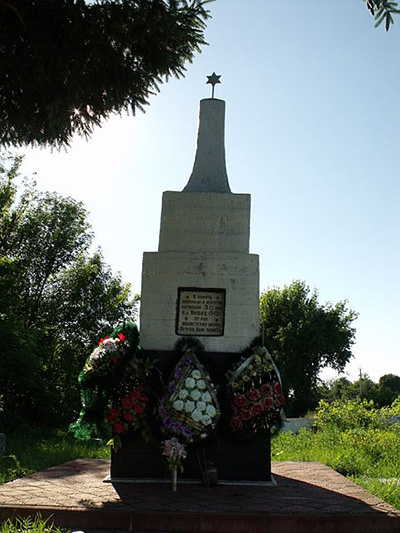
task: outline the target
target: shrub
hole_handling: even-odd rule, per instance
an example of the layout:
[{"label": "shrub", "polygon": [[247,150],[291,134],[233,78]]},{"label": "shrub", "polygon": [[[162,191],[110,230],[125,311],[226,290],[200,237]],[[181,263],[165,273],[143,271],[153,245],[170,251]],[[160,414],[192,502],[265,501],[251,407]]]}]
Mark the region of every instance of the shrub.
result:
[{"label": "shrub", "polygon": [[393,414],[388,410],[380,409],[376,409],[373,401],[356,399],[354,400],[348,400],[344,402],[339,401],[335,401],[330,404],[323,400],[320,401],[317,410],[317,416],[316,425],[318,429],[335,428],[340,430],[344,430],[364,428],[382,428],[388,425],[390,421],[389,417]]},{"label": "shrub", "polygon": [[273,438],[271,444],[272,458],[276,460],[301,461],[320,461],[357,483],[400,510],[400,485],[398,478],[400,467],[400,458],[398,452],[400,445],[400,424],[392,423],[391,417],[400,415],[400,398],[397,398],[390,407],[377,409],[372,402],[357,400],[329,404],[323,401],[318,405],[316,431],[300,430],[297,436],[291,433],[281,433]]}]

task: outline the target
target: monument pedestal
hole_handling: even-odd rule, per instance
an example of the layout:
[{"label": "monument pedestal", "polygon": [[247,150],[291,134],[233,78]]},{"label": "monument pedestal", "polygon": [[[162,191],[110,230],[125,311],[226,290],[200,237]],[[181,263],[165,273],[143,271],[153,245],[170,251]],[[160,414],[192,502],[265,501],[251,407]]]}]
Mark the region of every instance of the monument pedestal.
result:
[{"label": "monument pedestal", "polygon": [[[268,482],[272,481],[271,474],[270,449],[270,438],[268,432],[260,433],[249,441],[239,441],[229,430],[224,432],[224,428],[219,428],[214,435],[201,442],[187,446],[188,457],[183,461],[184,472],[179,474],[180,479],[201,481],[204,473],[210,465],[217,470],[218,481],[245,481]],[[170,476],[165,458],[161,453],[160,441],[146,443],[138,432],[132,435],[128,434],[122,438],[122,446],[117,452],[113,451],[111,459],[111,481],[122,479],[126,481],[153,480],[164,480]]]},{"label": "monument pedestal", "polygon": [[[216,468],[219,481],[271,481],[270,440],[270,431],[259,432],[249,440],[239,439],[229,427],[230,413],[230,401],[225,392],[225,374],[232,364],[241,357],[236,353],[216,353],[208,352],[197,357],[208,371],[213,382],[219,390],[221,417],[215,431],[206,439],[187,445],[188,456],[183,462],[184,471],[178,478],[202,481],[202,474],[210,463]],[[162,480],[169,476],[166,460],[162,454],[161,443],[165,438],[160,431],[158,422],[154,420],[152,427],[153,439],[146,443],[139,432],[131,432],[121,437],[122,447],[112,452],[111,463],[111,481],[118,479],[131,480]],[[163,375],[162,382],[167,382],[170,373],[179,360],[180,355],[175,352],[152,351],[143,353],[143,356],[157,360],[157,364]]]}]

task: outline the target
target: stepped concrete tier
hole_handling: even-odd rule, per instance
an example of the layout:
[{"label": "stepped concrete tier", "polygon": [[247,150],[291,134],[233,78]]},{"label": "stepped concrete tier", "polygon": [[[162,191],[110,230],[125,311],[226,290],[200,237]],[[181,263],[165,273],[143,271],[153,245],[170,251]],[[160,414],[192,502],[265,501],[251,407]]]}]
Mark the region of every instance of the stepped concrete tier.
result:
[{"label": "stepped concrete tier", "polygon": [[225,102],[217,99],[205,99],[200,102],[200,115],[196,155],[192,173],[187,184],[182,192],[165,191],[163,198],[158,252],[145,252],[143,258],[141,310],[141,344],[144,350],[173,350],[176,343],[182,336],[197,336],[207,351],[237,353],[248,347],[259,332],[259,255],[249,254],[250,222],[250,194],[231,194],[226,168],[224,134]]}]

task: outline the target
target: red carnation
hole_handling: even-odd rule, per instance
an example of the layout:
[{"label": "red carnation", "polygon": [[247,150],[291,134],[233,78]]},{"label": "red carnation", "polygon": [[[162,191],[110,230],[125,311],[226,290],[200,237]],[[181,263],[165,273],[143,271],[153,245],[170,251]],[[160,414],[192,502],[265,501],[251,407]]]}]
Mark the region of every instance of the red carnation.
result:
[{"label": "red carnation", "polygon": [[243,421],[247,421],[251,419],[252,418],[252,414],[250,410],[248,409],[242,409],[241,414],[241,419],[242,417]]},{"label": "red carnation", "polygon": [[138,399],[140,397],[141,393],[141,389],[142,388],[138,387],[132,391],[129,396],[130,396],[131,399]]},{"label": "red carnation", "polygon": [[121,333],[120,333],[117,335],[121,343],[123,343],[126,339],[127,337]]},{"label": "red carnation", "polygon": [[123,409],[128,410],[132,409],[133,407],[133,402],[131,398],[127,397],[125,397],[122,401],[122,405]]},{"label": "red carnation", "polygon": [[261,387],[261,394],[264,396],[272,396],[273,390],[271,386],[267,384],[263,384]]},{"label": "red carnation", "polygon": [[114,418],[118,417],[120,413],[120,408],[118,407],[112,406],[110,410],[110,415]]},{"label": "red carnation", "polygon": [[256,401],[258,400],[260,395],[259,394],[258,390],[253,388],[247,392],[247,397],[252,401]]},{"label": "red carnation", "polygon": [[117,422],[114,426],[114,429],[116,433],[121,434],[125,432],[125,427],[121,422]]},{"label": "red carnation", "polygon": [[284,405],[285,401],[285,399],[283,395],[284,394],[278,394],[276,398],[277,398],[277,402],[279,406]]},{"label": "red carnation", "polygon": [[252,414],[255,416],[259,416],[264,410],[264,408],[262,404],[256,403],[252,408]]},{"label": "red carnation", "polygon": [[237,431],[241,429],[243,426],[242,420],[238,417],[233,417],[230,422],[230,426],[233,431]]},{"label": "red carnation", "polygon": [[126,411],[124,414],[124,418],[126,422],[131,423],[132,423],[134,419],[134,415],[129,411]]},{"label": "red carnation", "polygon": [[274,402],[272,398],[273,397],[266,397],[268,398],[264,398],[263,403],[264,408],[267,409],[272,409],[274,406]]},{"label": "red carnation", "polygon": [[138,414],[142,414],[145,410],[145,409],[144,405],[140,403],[135,403],[133,407],[134,411]]},{"label": "red carnation", "polygon": [[280,383],[278,382],[277,382],[274,387],[274,390],[276,394],[282,394],[282,388]]},{"label": "red carnation", "polygon": [[236,396],[234,400],[235,405],[239,407],[243,407],[248,403],[246,398],[243,396]]}]

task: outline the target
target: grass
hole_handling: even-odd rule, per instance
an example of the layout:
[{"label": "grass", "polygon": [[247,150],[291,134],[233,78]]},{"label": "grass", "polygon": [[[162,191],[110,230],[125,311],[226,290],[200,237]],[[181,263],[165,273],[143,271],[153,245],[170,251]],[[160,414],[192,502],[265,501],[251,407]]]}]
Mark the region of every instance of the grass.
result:
[{"label": "grass", "polygon": [[17,518],[13,519],[9,519],[4,522],[0,525],[0,533],[62,533],[68,531],[55,526],[48,520],[43,520],[39,514],[33,518],[29,517],[24,519]]},{"label": "grass", "polygon": [[7,455],[0,459],[0,483],[4,483],[40,470],[78,458],[103,458],[108,459],[110,455],[110,448],[95,440],[84,442],[78,440],[66,431],[60,430],[48,430],[36,428],[25,432],[7,436],[6,451]]},{"label": "grass", "polygon": [[320,461],[358,484],[396,508],[400,511],[400,427],[397,423],[385,428],[368,428],[339,429],[335,427],[328,427],[313,431],[307,431],[303,429],[296,435],[289,433],[280,433],[272,439],[271,448],[271,460],[292,461]]}]

